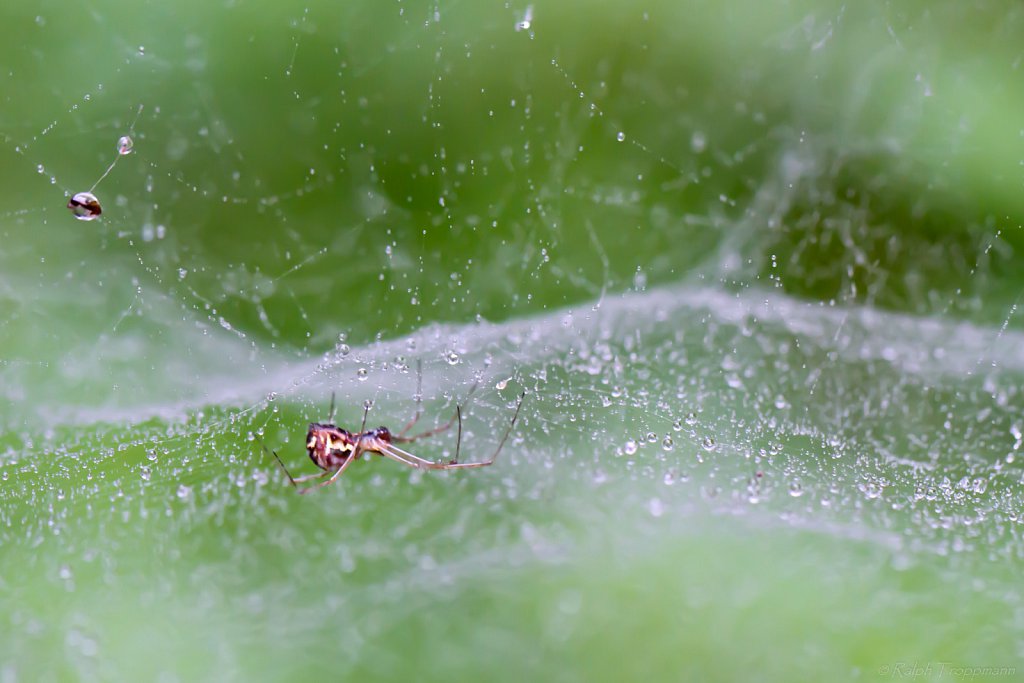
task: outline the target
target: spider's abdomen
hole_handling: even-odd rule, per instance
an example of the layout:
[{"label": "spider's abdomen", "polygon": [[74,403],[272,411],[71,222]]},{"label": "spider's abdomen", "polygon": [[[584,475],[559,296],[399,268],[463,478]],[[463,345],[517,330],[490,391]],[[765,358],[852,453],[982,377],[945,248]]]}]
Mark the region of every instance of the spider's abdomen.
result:
[{"label": "spider's abdomen", "polygon": [[319,468],[326,470],[338,469],[352,455],[354,448],[354,442],[352,434],[346,430],[330,425],[311,423],[307,435],[306,447],[310,458]]}]

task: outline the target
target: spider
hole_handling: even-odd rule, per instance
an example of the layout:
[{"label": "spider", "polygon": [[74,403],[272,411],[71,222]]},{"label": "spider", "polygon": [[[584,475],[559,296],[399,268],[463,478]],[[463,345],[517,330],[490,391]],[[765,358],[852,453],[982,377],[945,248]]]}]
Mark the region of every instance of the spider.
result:
[{"label": "spider", "polygon": [[[455,415],[444,425],[410,436],[405,436],[415,425],[421,417],[421,392],[417,393],[417,412],[411,421],[397,434],[392,434],[388,427],[382,426],[365,431],[365,426],[370,404],[366,402],[362,424],[358,433],[353,433],[334,424],[335,410],[335,395],[333,394],[327,423],[310,423],[306,438],[306,447],[309,457],[322,472],[296,478],[291,475],[276,452],[270,451],[285,473],[293,487],[301,494],[305,494],[335,482],[350,464],[366,453],[375,453],[413,468],[444,470],[478,468],[493,464],[509,437],[517,419],[526,391],[519,395],[511,421],[500,443],[489,459],[476,462],[459,462],[462,431],[461,405],[457,405]],[[458,421],[458,433],[455,458],[447,462],[436,462],[422,458],[398,447],[395,443],[408,443],[444,432]],[[298,488],[300,482],[323,478],[329,474],[331,478],[306,488]],[[475,383],[467,396],[467,400],[476,388]],[[263,450],[268,450],[260,439]]]}]

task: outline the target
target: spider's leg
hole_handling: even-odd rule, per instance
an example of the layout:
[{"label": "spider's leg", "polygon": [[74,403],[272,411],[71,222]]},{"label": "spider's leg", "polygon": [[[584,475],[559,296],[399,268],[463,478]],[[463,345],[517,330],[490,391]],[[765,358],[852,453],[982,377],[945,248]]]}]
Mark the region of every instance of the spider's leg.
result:
[{"label": "spider's leg", "polygon": [[408,467],[424,469],[428,468],[431,462],[404,451],[390,444],[383,443],[376,445],[374,452],[393,460]]},{"label": "spider's leg", "polygon": [[443,463],[438,463],[422,458],[389,443],[381,443],[377,451],[382,455],[410,467],[424,469],[438,469]]},{"label": "spider's leg", "polygon": [[359,432],[360,435],[365,432],[365,426],[371,403],[368,401],[364,403],[364,414]]},{"label": "spider's leg", "polygon": [[458,428],[457,437],[456,453],[454,458],[450,464],[454,464],[458,463],[460,451],[462,434],[462,429],[461,406],[457,405]]},{"label": "spider's leg", "polygon": [[[392,436],[392,441],[400,443],[407,443],[441,433],[448,430],[459,418],[459,406],[457,406],[456,414],[452,415],[451,419],[445,424],[430,430],[428,430],[412,436],[403,436],[408,427],[398,434]],[[466,396],[466,402],[468,402],[480,383],[475,382]]]},{"label": "spider's leg", "polygon": [[332,391],[332,396],[330,406],[328,419],[327,424],[335,424],[336,406],[336,393]]},{"label": "spider's leg", "polygon": [[328,485],[336,481],[349,465],[357,459],[361,452],[361,448],[357,445],[351,456],[347,458],[343,464],[335,471],[329,479],[325,481],[304,489],[299,489],[299,494],[305,494]]},{"label": "spider's leg", "polygon": [[265,454],[272,454],[294,487],[296,484],[296,479],[292,477],[292,476],[283,463],[275,451],[269,451],[266,446],[261,437],[257,435],[257,438]]},{"label": "spider's leg", "polygon": [[[524,391],[519,396],[513,416],[507,429],[501,441],[495,451],[488,460],[479,462],[469,463],[458,463],[459,445],[457,445],[456,459],[445,466],[446,469],[465,468],[469,468],[487,466],[494,462],[503,448],[508,439],[517,420],[526,392]],[[459,411],[459,441],[461,441],[461,411]]]},{"label": "spider's leg", "polygon": [[332,473],[329,471],[321,471],[319,472],[303,476],[296,478],[292,480],[297,483],[321,478]]},{"label": "spider's leg", "polygon": [[320,478],[331,472],[323,471],[308,475],[301,476],[296,478],[292,476],[285,466],[283,462],[275,451],[268,451],[261,437],[257,437],[265,453],[273,455],[293,486],[297,488],[297,483]]},{"label": "spider's leg", "polygon": [[417,389],[415,397],[417,406],[416,413],[410,422],[399,432],[398,437],[402,437],[417,423],[421,416],[422,412],[422,360],[417,358]]},{"label": "spider's leg", "polygon": [[[450,469],[463,469],[484,467],[493,464],[506,443],[517,420],[525,394],[523,391],[518,400],[514,414],[506,431],[496,450],[488,460],[478,462],[462,463],[457,462],[459,447],[457,446],[456,460],[448,463],[439,463],[427,460],[402,449],[390,443],[375,444],[379,446],[378,452],[385,456],[409,466],[422,468],[443,470]],[[457,416],[459,420],[461,441],[461,409],[457,408]]]}]

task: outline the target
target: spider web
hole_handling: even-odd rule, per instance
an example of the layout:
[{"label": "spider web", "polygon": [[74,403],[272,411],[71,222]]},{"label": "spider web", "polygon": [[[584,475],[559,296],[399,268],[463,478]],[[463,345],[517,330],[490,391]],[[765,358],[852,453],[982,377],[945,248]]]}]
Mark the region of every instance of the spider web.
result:
[{"label": "spider web", "polygon": [[[10,601],[20,625],[42,622],[67,647],[63,662],[88,678],[109,678],[96,658],[133,631],[81,616],[103,611],[82,589],[110,580],[166,611],[172,624],[217,612],[227,614],[208,673],[296,672],[260,658],[240,663],[239,644],[262,645],[237,615],[270,615],[284,647],[294,651],[340,620],[346,658],[327,673],[402,672],[382,647],[359,648],[392,631],[420,637],[416,612],[458,597],[456,584],[510,591],[504,563],[543,572],[601,554],[655,556],[666,539],[700,553],[693,521],[737,537],[732,519],[782,545],[797,531],[796,575],[815,574],[839,540],[855,573],[857,547],[897,573],[939,567],[953,577],[980,577],[957,595],[1008,607],[993,620],[1010,634],[1021,625],[1021,597],[1012,578],[987,563],[1021,558],[1022,346],[1017,258],[1019,146],[989,143],[993,126],[1004,144],[1016,130],[965,96],[999,80],[961,55],[942,57],[909,31],[923,17],[888,6],[880,15],[839,5],[766,17],[652,3],[610,7],[396,2],[292,7],[232,4],[173,20],[152,7],[144,24],[103,2],[70,15],[55,5],[5,10],[27,40],[11,54],[0,124],[0,163],[6,179],[0,216],[0,384],[3,396],[0,537],[13,565],[38,549],[39,586],[70,591],[76,613],[34,614]],[[371,401],[368,425],[399,427],[416,411],[417,363],[422,363],[426,424],[443,424],[477,381],[481,386],[466,407],[462,451],[474,460],[494,452],[521,389],[529,392],[516,430],[490,479],[368,469],[322,497],[312,520],[255,442],[258,437],[299,468],[306,422],[324,419],[336,393],[340,423],[354,429]],[[569,580],[545,633],[570,646],[587,624],[579,587]],[[130,130],[135,146],[98,185],[102,218],[75,222],[63,205],[102,175]],[[366,596],[335,586],[317,603],[304,576],[348,577]],[[422,457],[451,458],[455,442],[450,433],[415,446]],[[269,566],[282,552],[292,559],[280,572],[222,578],[238,565]],[[140,534],[154,538],[155,556],[119,556]],[[161,656],[139,675],[189,673]],[[943,8],[924,31],[961,21],[956,9]],[[317,526],[320,517],[351,520],[344,530]],[[3,673],[51,672],[19,661]],[[184,636],[170,653],[203,651]],[[110,556],[138,571],[100,569]],[[713,50],[715,35],[747,47]],[[912,613],[915,603],[903,594],[894,607]],[[885,612],[860,611],[861,627]]]}]

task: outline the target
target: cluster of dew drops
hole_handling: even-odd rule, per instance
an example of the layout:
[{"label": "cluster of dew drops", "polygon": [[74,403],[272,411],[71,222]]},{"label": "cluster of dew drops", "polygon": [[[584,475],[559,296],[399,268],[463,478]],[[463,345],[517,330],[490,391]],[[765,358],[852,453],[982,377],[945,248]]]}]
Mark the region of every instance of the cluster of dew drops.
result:
[{"label": "cluster of dew drops", "polygon": [[117,154],[106,170],[88,191],[75,193],[68,202],[67,207],[77,219],[87,221],[93,220],[101,215],[102,207],[99,200],[93,192],[99,184],[113,169],[119,159],[129,154],[133,151],[134,144],[132,139],[128,134],[120,137],[117,143]]}]

